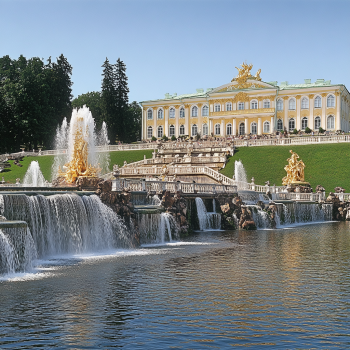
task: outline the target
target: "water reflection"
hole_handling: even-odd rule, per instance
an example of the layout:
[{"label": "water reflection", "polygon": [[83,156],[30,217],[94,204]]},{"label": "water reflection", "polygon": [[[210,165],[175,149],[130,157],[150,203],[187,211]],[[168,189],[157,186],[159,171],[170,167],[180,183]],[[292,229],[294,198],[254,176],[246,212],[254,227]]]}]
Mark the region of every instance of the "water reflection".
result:
[{"label": "water reflection", "polygon": [[84,262],[59,269],[52,277],[41,280],[0,284],[0,305],[1,309],[0,348],[83,348],[90,349],[123,347],[129,349],[162,349],[171,347],[196,349],[241,346],[256,348],[347,348],[350,344],[349,299],[350,293],[349,266],[350,256],[349,223],[331,223],[320,225],[311,225],[284,230],[201,233],[188,239],[194,241],[215,243],[210,245],[180,245],[147,249],[147,254]]}]

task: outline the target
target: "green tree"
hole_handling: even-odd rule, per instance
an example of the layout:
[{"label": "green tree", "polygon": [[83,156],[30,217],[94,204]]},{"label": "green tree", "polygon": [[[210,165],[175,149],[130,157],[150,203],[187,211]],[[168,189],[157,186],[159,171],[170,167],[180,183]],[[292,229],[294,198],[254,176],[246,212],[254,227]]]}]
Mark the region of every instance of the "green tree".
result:
[{"label": "green tree", "polygon": [[116,136],[122,141],[126,141],[129,139],[129,135],[127,135],[128,125],[130,122],[129,118],[130,114],[130,110],[128,96],[129,90],[127,81],[128,81],[126,74],[126,66],[123,61],[122,62],[119,57],[114,67],[114,76],[116,96],[116,111],[116,117],[117,129],[116,127],[117,134]]},{"label": "green tree", "polygon": [[126,133],[125,142],[132,142],[136,141],[141,140],[141,132],[142,114],[142,110],[140,105],[135,101],[134,101],[129,105],[128,112],[125,127]]}]

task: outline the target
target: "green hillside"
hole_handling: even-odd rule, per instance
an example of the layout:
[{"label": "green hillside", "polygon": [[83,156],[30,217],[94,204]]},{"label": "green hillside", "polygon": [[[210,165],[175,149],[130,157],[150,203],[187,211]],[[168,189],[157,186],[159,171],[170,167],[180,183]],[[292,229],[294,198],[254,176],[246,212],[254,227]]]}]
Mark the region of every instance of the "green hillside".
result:
[{"label": "green hillside", "polygon": [[256,184],[263,185],[268,179],[271,184],[282,185],[282,179],[286,174],[284,168],[290,155],[289,150],[291,149],[298,154],[305,164],[305,181],[309,181],[313,189],[319,184],[326,188],[326,192],[333,191],[336,186],[340,186],[345,188],[346,192],[350,192],[350,144],[343,143],[337,144],[320,144],[316,145],[282,146],[250,147],[242,147],[236,150],[235,156],[231,157],[225,168],[221,172],[225,175],[232,178],[234,171],[234,164],[235,160],[241,160],[246,170],[249,182],[253,176]]},{"label": "green hillside", "polygon": [[[54,156],[42,156],[38,157],[26,157],[20,162],[24,167],[19,167],[13,164],[13,161],[9,161],[11,164],[11,168],[4,169],[4,172],[0,173],[0,181],[3,176],[5,181],[11,183],[16,183],[16,178],[20,178],[22,183],[25,174],[31,162],[35,160],[39,162],[40,167],[45,179],[50,180],[51,178],[51,170],[54,159]],[[122,166],[125,160],[129,163],[132,162],[142,160],[145,154],[147,158],[152,158],[152,150],[137,150],[135,151],[122,151],[110,152],[110,169],[114,163]]]}]

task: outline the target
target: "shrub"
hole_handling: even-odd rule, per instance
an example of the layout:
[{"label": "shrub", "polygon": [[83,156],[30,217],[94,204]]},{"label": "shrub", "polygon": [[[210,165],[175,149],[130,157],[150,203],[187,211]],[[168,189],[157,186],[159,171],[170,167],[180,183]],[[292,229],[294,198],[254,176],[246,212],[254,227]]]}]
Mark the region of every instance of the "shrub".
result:
[{"label": "shrub", "polygon": [[168,141],[168,137],[165,135],[163,135],[162,140],[167,141]]},{"label": "shrub", "polygon": [[298,133],[297,129],[294,129],[292,133],[293,134],[298,134]]},{"label": "shrub", "polygon": [[153,135],[151,140],[153,141],[157,141],[157,138],[154,136]]},{"label": "shrub", "polygon": [[172,141],[176,141],[176,139],[175,135],[172,135],[171,140]]},{"label": "shrub", "polygon": [[306,127],[305,129],[305,133],[309,134],[313,131],[308,127]]},{"label": "shrub", "polygon": [[319,127],[319,133],[323,134],[325,131],[322,127]]}]

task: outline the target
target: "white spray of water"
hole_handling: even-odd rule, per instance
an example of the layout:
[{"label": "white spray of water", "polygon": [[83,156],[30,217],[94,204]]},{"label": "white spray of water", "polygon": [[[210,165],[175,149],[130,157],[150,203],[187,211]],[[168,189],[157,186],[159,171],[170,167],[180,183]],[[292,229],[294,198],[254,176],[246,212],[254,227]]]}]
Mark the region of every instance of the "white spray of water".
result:
[{"label": "white spray of water", "polygon": [[46,185],[46,181],[40,169],[40,167],[38,161],[32,161],[30,164],[26,173],[23,180],[23,186],[28,187],[45,187]]},{"label": "white spray of water", "polygon": [[244,167],[240,159],[239,161],[235,161],[235,167],[234,174],[236,183],[239,190],[248,189],[249,189],[247,178],[247,175]]}]

